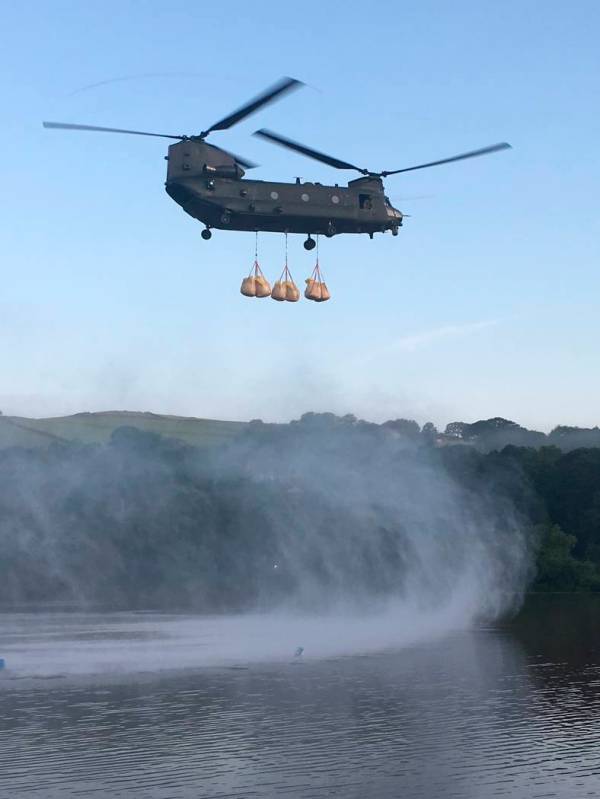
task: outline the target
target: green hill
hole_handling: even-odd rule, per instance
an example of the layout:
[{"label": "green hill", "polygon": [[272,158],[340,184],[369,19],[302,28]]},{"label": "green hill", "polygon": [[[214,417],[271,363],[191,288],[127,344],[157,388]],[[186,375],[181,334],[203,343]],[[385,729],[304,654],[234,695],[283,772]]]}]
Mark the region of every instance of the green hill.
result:
[{"label": "green hill", "polygon": [[146,412],[108,411],[107,412],[81,413],[69,416],[39,419],[11,416],[0,416],[0,449],[15,446],[30,448],[47,447],[52,443],[70,442],[97,443],[106,442],[117,427],[127,426],[181,440],[198,447],[208,447],[218,445],[237,436],[245,427],[247,423],[221,421],[189,417],[163,415]]}]

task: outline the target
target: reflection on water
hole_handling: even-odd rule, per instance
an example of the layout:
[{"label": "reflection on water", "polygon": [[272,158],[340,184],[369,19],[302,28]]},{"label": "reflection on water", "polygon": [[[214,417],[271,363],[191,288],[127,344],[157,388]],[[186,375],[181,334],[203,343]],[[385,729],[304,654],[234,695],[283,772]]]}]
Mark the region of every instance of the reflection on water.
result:
[{"label": "reflection on water", "polygon": [[[300,663],[289,648],[289,658],[173,670],[167,649],[191,654],[190,621],[121,613],[114,617],[0,616],[0,654],[28,666],[9,669],[0,675],[0,797],[146,797],[150,799],[205,797],[423,797],[578,797],[600,796],[600,602],[588,598],[542,597],[510,628],[456,633],[429,643],[416,641],[396,651],[313,658],[307,646]],[[193,621],[197,644],[213,640],[215,619]],[[139,670],[114,670],[122,647],[139,655]],[[81,668],[82,659],[113,668],[93,676]],[[160,671],[143,656],[156,658],[163,648],[166,671]]]}]

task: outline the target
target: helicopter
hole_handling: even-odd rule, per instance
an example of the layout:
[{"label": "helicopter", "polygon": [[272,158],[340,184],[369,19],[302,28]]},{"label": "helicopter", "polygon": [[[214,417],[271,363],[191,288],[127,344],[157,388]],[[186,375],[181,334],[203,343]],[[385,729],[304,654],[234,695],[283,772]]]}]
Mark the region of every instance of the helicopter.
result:
[{"label": "helicopter", "polygon": [[207,142],[207,137],[213,132],[227,130],[265,106],[304,85],[297,79],[286,77],[197,135],[173,135],[59,122],[43,122],[44,128],[118,133],[176,139],[168,148],[166,191],[188,214],[206,225],[200,234],[205,241],[212,237],[212,229],[243,231],[305,234],[304,249],[311,250],[317,245],[313,236],[332,237],[339,234],[368,234],[371,240],[375,233],[390,231],[396,237],[405,215],[392,205],[385,192],[383,178],[393,175],[489,154],[510,148],[509,143],[503,142],[449,157],[405,168],[375,172],[313,149],[267,129],[258,129],[253,135],[338,169],[357,171],[360,175],[345,186],[306,182],[297,177],[294,183],[245,179],[245,171],[258,165]]}]

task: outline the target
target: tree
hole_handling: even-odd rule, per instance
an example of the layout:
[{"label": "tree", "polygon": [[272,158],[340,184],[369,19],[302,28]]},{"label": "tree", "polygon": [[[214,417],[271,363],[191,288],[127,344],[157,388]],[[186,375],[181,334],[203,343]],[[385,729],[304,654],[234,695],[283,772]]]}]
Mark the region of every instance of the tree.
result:
[{"label": "tree", "polygon": [[537,560],[538,571],[536,583],[537,590],[556,591],[577,591],[600,590],[600,574],[591,561],[579,561],[574,558],[572,553],[577,543],[576,537],[565,533],[557,524],[549,524],[537,529],[541,532],[541,545]]},{"label": "tree", "polygon": [[387,429],[394,431],[405,437],[414,439],[418,437],[420,433],[420,427],[416,421],[402,418],[398,419],[385,421],[382,426]]},{"label": "tree", "polygon": [[559,446],[562,450],[567,451],[583,447],[596,447],[600,446],[600,428],[596,427],[592,428],[581,428],[563,425],[555,427],[549,435],[550,442]]},{"label": "tree", "polygon": [[433,444],[439,433],[436,426],[431,422],[427,422],[422,426],[421,434],[424,440],[429,444]]},{"label": "tree", "polygon": [[445,430],[445,435],[451,437],[459,439],[463,439],[468,438],[466,434],[469,427],[467,423],[458,421],[447,424]]}]

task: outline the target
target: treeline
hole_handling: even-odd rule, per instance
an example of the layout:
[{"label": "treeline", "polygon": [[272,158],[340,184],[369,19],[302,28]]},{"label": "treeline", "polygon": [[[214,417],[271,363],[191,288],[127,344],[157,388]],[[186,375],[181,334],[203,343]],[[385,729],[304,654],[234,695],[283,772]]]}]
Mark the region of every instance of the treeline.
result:
[{"label": "treeline", "polygon": [[[473,446],[441,446],[437,432],[403,420],[379,425],[330,414],[308,414],[286,426],[252,422],[236,440],[215,450],[203,450],[132,428],[118,428],[107,445],[54,444],[46,450],[6,449],[0,452],[0,601],[7,603],[63,601],[100,602],[120,607],[194,607],[213,610],[269,606],[303,590],[306,599],[344,594],[355,598],[384,596],[413,580],[440,594],[450,589],[461,560],[472,558],[476,569],[482,542],[487,557],[508,587],[524,556],[516,549],[515,518],[524,532],[528,551],[534,552],[535,568],[530,573],[530,587],[540,591],[600,590],[600,449],[580,448],[566,453],[556,446],[524,447],[511,445],[487,453]],[[430,569],[419,548],[425,537],[435,568]],[[447,538],[435,535],[443,527]]]},{"label": "treeline", "polygon": [[531,447],[554,446],[564,451],[582,448],[600,447],[600,428],[583,428],[561,425],[554,428],[549,434],[525,428],[513,421],[500,417],[469,423],[457,421],[447,424],[443,431],[439,431],[433,423],[429,422],[420,427],[414,420],[402,419],[386,422],[387,426],[424,443],[435,443],[439,446],[446,446],[456,444],[470,445],[483,452],[502,449],[507,446]]}]

